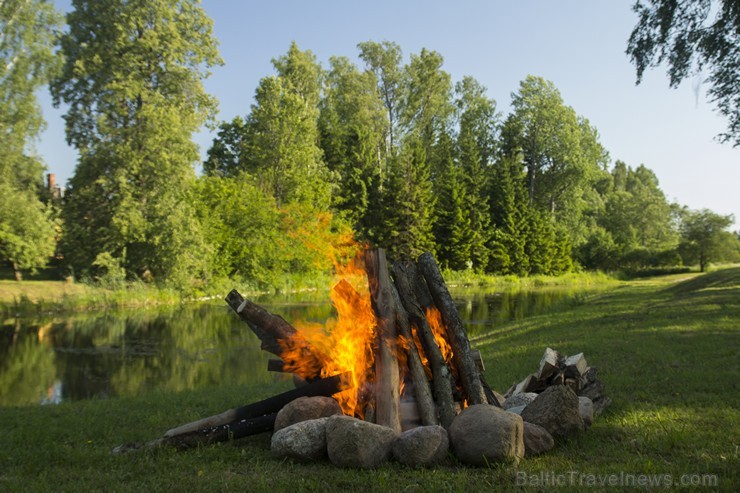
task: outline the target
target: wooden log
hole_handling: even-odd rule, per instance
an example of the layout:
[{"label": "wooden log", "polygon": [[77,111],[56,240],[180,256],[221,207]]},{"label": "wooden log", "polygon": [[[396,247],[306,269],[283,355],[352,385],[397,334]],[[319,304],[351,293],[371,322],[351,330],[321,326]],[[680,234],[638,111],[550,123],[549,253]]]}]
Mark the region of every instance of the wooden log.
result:
[{"label": "wooden log", "polygon": [[393,277],[401,302],[407,313],[412,324],[415,328],[423,349],[431,368],[433,379],[434,398],[438,407],[440,424],[448,429],[456,415],[452,393],[453,384],[450,370],[446,363],[427,320],[424,312],[417,298],[412,283],[416,274],[415,264],[406,262],[396,262],[393,266]]},{"label": "wooden log", "polygon": [[510,395],[515,395],[521,393],[531,392],[535,390],[539,386],[539,382],[535,374],[530,374],[524,379],[516,385],[513,391]]},{"label": "wooden log", "polygon": [[539,380],[543,381],[550,377],[559,371],[559,366],[560,354],[556,351],[548,347],[547,347],[540,361],[538,370],[535,374]]},{"label": "wooden log", "polygon": [[580,378],[586,371],[588,367],[584,354],[582,352],[568,357],[564,361],[565,370],[564,370],[566,378],[580,379]]},{"label": "wooden log", "polygon": [[236,420],[223,424],[163,438],[152,442],[157,446],[168,446],[180,449],[185,449],[199,447],[226,441],[230,439],[237,439],[265,432],[272,431],[277,415],[277,411],[269,414]]},{"label": "wooden log", "polygon": [[453,361],[459,373],[461,383],[469,404],[482,404],[487,402],[478,371],[472,359],[470,345],[465,328],[450,294],[445,284],[438,266],[430,252],[421,255],[417,261],[420,271],[423,275],[436,306],[440,312],[448,333],[448,339],[453,351]]},{"label": "wooden log", "polygon": [[[229,305],[262,341],[261,348],[283,358],[288,369],[304,378],[315,378],[319,376],[327,357],[308,343],[299,332],[280,316],[272,314],[263,308],[243,298],[237,290],[233,290],[227,295],[226,300]],[[291,370],[291,364],[300,360],[300,371]],[[292,360],[287,360],[289,355]]]},{"label": "wooden log", "polygon": [[377,351],[375,357],[376,382],[375,391],[375,418],[377,424],[388,427],[399,433],[401,432],[400,412],[400,388],[396,338],[396,320],[395,307],[391,290],[391,284],[384,249],[368,250],[365,255],[365,262],[371,296],[371,303],[377,319]]},{"label": "wooden log", "polygon": [[485,370],[485,366],[483,361],[482,358],[481,352],[478,350],[471,350],[471,356],[480,374],[482,374]]},{"label": "wooden log", "polygon": [[277,412],[290,402],[300,397],[325,396],[331,396],[348,388],[348,384],[351,380],[349,372],[326,378],[319,379],[304,386],[277,395],[261,401],[226,411],[220,414],[201,419],[169,430],[164,434],[165,438],[193,432],[200,429],[224,425],[231,422],[249,419]]},{"label": "wooden log", "polygon": [[267,370],[271,372],[284,373],[288,371],[285,369],[285,365],[284,360],[271,358],[272,359],[268,359]]},{"label": "wooden log", "polygon": [[143,450],[151,450],[163,447],[172,447],[180,449],[194,448],[244,437],[270,431],[274,428],[277,412],[266,415],[244,420],[234,421],[224,424],[195,430],[172,436],[167,436],[147,442],[129,443],[115,447],[111,450],[111,454],[120,454]]},{"label": "wooden log", "polygon": [[167,438],[174,436],[193,432],[198,430],[226,424],[236,420],[236,409],[230,409],[219,414],[200,419],[169,430],[163,436]]},{"label": "wooden log", "polygon": [[391,289],[396,313],[396,323],[401,335],[407,340],[407,361],[411,377],[414,387],[414,394],[419,417],[423,425],[427,426],[439,424],[432,394],[427,375],[420,358],[413,336],[408,314],[404,308],[395,285],[391,285]]}]

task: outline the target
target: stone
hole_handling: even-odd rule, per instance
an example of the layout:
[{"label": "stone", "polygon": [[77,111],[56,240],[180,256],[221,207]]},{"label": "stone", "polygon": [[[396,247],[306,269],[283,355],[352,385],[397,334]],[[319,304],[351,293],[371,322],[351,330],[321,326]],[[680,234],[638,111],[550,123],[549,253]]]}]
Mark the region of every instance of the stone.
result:
[{"label": "stone", "polygon": [[449,440],[447,432],[442,426],[423,426],[410,429],[402,433],[397,437],[392,446],[392,452],[395,459],[402,464],[413,467],[419,467],[432,466],[440,463],[446,458],[449,447]]},{"label": "stone", "polygon": [[534,401],[526,406],[521,415],[523,420],[543,427],[556,439],[584,430],[584,423],[579,413],[579,398],[572,389],[564,385],[553,385],[544,390]]},{"label": "stone", "polygon": [[320,460],[327,457],[326,423],[329,418],[324,418],[302,421],[278,430],[272,435],[271,444],[271,452],[278,457],[282,458],[286,457],[305,462]]},{"label": "stone", "polygon": [[506,412],[510,412],[519,415],[521,415],[522,411],[524,410],[526,406],[525,405],[522,405],[518,406],[512,407],[506,410]]},{"label": "stone", "polygon": [[341,408],[336,400],[330,397],[318,397],[301,397],[292,401],[283,407],[278,413],[275,421],[274,430],[276,431],[302,421],[310,420],[342,414]]},{"label": "stone", "polygon": [[524,421],[523,426],[523,439],[525,451],[525,456],[529,457],[541,454],[550,450],[554,447],[555,444],[552,435],[544,428],[538,425]]},{"label": "stone", "polygon": [[451,446],[454,453],[461,462],[472,465],[483,466],[496,462],[518,462],[524,454],[523,431],[523,422],[521,417],[517,415],[486,404],[477,404],[464,409],[453,421],[448,431]]},{"label": "stone", "polygon": [[589,427],[592,425],[594,416],[594,405],[590,398],[583,396],[579,396],[579,413],[584,423],[585,427]]},{"label": "stone", "polygon": [[513,407],[521,406],[525,406],[532,402],[537,398],[538,394],[531,392],[525,392],[523,393],[515,394],[504,401],[503,408],[504,410],[508,410]]},{"label": "stone", "polygon": [[328,419],[326,426],[326,433],[328,457],[333,464],[342,467],[365,468],[375,468],[390,458],[393,443],[397,436],[396,432],[390,428],[367,422],[348,416],[333,416]]}]

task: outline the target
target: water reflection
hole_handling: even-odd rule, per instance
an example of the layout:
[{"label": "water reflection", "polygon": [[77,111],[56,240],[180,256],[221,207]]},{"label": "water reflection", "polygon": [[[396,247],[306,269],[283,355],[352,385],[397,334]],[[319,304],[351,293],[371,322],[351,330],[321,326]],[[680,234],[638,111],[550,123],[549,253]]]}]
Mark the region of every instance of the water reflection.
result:
[{"label": "water reflection", "polygon": [[[76,315],[64,319],[42,320],[10,320],[0,325],[0,406],[16,406],[58,403],[62,401],[135,395],[156,390],[181,391],[218,385],[222,382],[251,384],[271,381],[276,376],[266,371],[267,360],[272,356],[260,349],[260,341],[227,307],[216,303]],[[484,290],[454,289],[452,293],[471,335],[475,335],[502,322],[544,312],[583,296],[584,290],[546,289],[512,291],[497,293]],[[256,301],[288,321],[324,323],[333,313],[328,301],[317,301],[316,295],[303,297],[261,298]]]},{"label": "water reflection", "polygon": [[210,305],[195,305],[131,312],[108,312],[93,316],[87,315],[42,322],[15,321],[0,328],[0,405],[24,405],[137,394],[153,390],[179,391],[204,387],[226,381],[239,384],[267,381],[272,377],[265,371],[267,355],[260,350],[259,340],[225,307]]},{"label": "water reflection", "polygon": [[596,288],[572,287],[550,287],[540,288],[519,289],[496,292],[479,288],[451,288],[451,293],[456,302],[457,307],[470,335],[474,336],[499,324],[512,320],[517,320],[581,302],[588,294],[594,292]]}]

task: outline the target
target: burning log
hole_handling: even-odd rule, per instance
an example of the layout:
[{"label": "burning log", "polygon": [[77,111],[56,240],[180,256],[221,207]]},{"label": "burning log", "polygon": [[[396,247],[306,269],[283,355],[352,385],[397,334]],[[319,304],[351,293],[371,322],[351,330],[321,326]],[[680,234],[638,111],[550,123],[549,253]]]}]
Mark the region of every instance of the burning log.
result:
[{"label": "burning log", "polygon": [[418,260],[419,269],[427,282],[428,288],[441,314],[448,331],[448,338],[453,350],[453,360],[458,371],[463,388],[467,396],[469,404],[480,404],[489,402],[482,386],[479,374],[471,355],[470,345],[465,328],[460,318],[454,303],[441,275],[438,265],[430,253],[423,253]]},{"label": "burning log", "polygon": [[297,389],[290,390],[261,401],[226,411],[220,414],[201,419],[167,431],[164,436],[167,438],[190,433],[198,430],[215,427],[258,417],[277,412],[285,405],[300,397],[331,396],[348,388],[349,374],[345,373],[317,380]]},{"label": "burning log", "polygon": [[408,314],[404,308],[396,287],[392,284],[391,288],[396,312],[396,322],[401,334],[407,342],[407,361],[414,386],[414,393],[419,416],[422,424],[426,426],[435,425],[439,424],[430,386],[415,343],[414,342]]},{"label": "burning log", "polygon": [[[239,292],[234,289],[226,296],[226,301],[230,306],[261,340],[261,348],[278,356],[282,356],[287,352],[300,354],[300,358],[302,362],[302,372],[293,372],[306,379],[318,377],[327,357],[311,346],[296,329],[281,317],[270,313],[263,308],[243,298]],[[311,374],[302,374],[309,371]],[[289,367],[291,362],[287,362]]]},{"label": "burning log", "polygon": [[422,308],[415,294],[411,284],[416,272],[414,264],[397,262],[393,266],[394,281],[402,304],[408,314],[410,320],[416,329],[425,354],[430,364],[433,378],[434,395],[439,411],[439,420],[443,427],[448,428],[455,415],[454,401],[452,394],[452,382],[451,373],[437,344]]},{"label": "burning log", "polygon": [[237,439],[273,430],[277,412],[269,414],[232,421],[228,423],[212,426],[158,439],[148,443],[145,448],[153,448],[167,446],[183,449],[194,448],[226,441],[230,439]]},{"label": "burning log", "polygon": [[167,431],[163,437],[144,443],[129,443],[114,448],[111,452],[115,454],[167,446],[183,449],[198,447],[266,432],[273,429],[277,413],[285,405],[300,397],[331,396],[348,388],[349,374],[345,373],[317,380],[303,387],[282,393],[264,400],[195,421]]},{"label": "burning log", "polygon": [[400,413],[400,398],[399,371],[397,355],[398,351],[396,341],[396,315],[392,292],[392,286],[388,270],[384,249],[377,249],[366,252],[365,261],[371,295],[372,306],[377,318],[377,352],[375,358],[376,379],[375,408],[375,418],[377,424],[389,427],[397,432],[401,432]]}]

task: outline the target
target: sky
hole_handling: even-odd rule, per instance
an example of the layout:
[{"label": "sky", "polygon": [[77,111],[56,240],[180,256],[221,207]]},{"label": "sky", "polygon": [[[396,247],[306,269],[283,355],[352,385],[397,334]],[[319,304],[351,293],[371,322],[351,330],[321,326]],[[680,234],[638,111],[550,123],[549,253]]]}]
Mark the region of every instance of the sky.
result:
[{"label": "sky", "polygon": [[[455,82],[470,74],[485,86],[504,117],[510,110],[511,95],[529,73],[553,81],[566,103],[598,129],[602,145],[609,151],[612,163],[618,159],[633,167],[644,164],[655,172],[668,199],[695,209],[708,208],[720,214],[735,214],[735,227],[740,224],[740,148],[718,143],[715,137],[726,129],[727,122],[704,96],[708,87],[697,77],[687,80],[677,89],[670,89],[664,66],[647,71],[640,86],[635,85],[635,71],[624,51],[636,18],[630,7],[634,0],[573,0],[558,2],[543,0],[498,1],[378,0],[358,3],[346,0],[282,1],[204,0],[201,5],[212,19],[224,66],[213,68],[211,77],[205,81],[206,90],[220,100],[219,122],[248,114],[260,78],[275,74],[270,60],[285,54],[293,40],[303,50],[310,49],[326,69],[330,56],[346,56],[359,65],[357,43],[388,40],[400,45],[406,62],[410,54],[425,48],[439,52],[444,58],[444,68]],[[39,94],[48,126],[36,148],[59,183],[64,184],[74,172],[78,154],[65,143],[63,116],[65,107],[54,108],[47,90]],[[216,132],[204,130],[194,136],[204,156]],[[70,0],[56,0],[58,10],[70,11]]]}]

